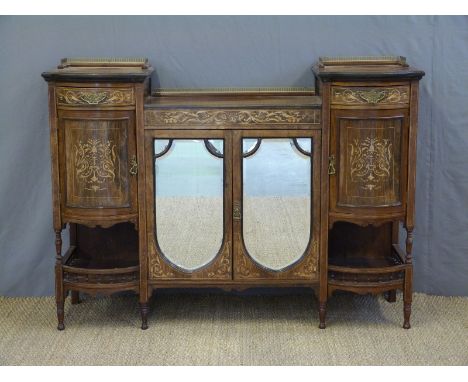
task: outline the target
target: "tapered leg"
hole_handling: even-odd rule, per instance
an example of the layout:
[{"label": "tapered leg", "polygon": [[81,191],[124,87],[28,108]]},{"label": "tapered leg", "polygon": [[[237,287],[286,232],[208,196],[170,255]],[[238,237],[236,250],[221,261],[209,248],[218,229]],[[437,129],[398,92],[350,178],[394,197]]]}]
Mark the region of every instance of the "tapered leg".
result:
[{"label": "tapered leg", "polygon": [[412,265],[410,265],[405,272],[405,278],[403,298],[404,306],[403,310],[404,316],[404,320],[403,329],[410,329],[411,325],[410,326],[410,321],[412,302]]},{"label": "tapered leg", "polygon": [[149,307],[148,303],[140,303],[140,309],[142,324],[141,329],[144,330],[148,329],[148,326],[147,319],[149,311]]},{"label": "tapered leg", "polygon": [[64,321],[64,298],[63,281],[62,258],[61,253],[62,247],[61,230],[55,230],[56,261],[55,266],[55,289],[56,299],[57,317],[58,323],[57,330],[65,330]]},{"label": "tapered leg", "polygon": [[404,311],[404,320],[403,329],[410,329],[411,325],[410,324],[411,309],[412,301],[412,282],[413,274],[412,257],[413,235],[413,227],[407,226],[406,228],[407,232],[406,245],[406,261],[407,267],[405,271],[404,289],[403,293]]},{"label": "tapered leg", "polygon": [[396,290],[392,290],[385,293],[384,296],[387,301],[387,302],[392,303],[396,302]]},{"label": "tapered leg", "polygon": [[64,322],[64,299],[60,300],[62,301],[57,301],[56,306],[57,304],[57,314],[58,324],[57,329],[59,330],[63,330],[65,329]]},{"label": "tapered leg", "polygon": [[74,305],[79,304],[81,302],[79,292],[77,291],[71,291],[71,304]]},{"label": "tapered leg", "polygon": [[319,321],[320,319],[319,328],[321,329],[325,329],[326,327],[325,321],[326,317],[326,301],[324,301],[319,303]]},{"label": "tapered leg", "polygon": [[403,328],[406,329],[410,329],[411,327],[410,323],[411,307],[411,301],[409,302],[404,302],[404,321]]}]

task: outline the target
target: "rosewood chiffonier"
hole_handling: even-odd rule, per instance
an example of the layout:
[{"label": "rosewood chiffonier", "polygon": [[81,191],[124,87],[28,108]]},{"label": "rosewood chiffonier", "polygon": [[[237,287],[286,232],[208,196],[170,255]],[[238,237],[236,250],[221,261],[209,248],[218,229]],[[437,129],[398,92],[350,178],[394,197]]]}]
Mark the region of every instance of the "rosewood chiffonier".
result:
[{"label": "rosewood chiffonier", "polygon": [[[397,289],[403,292],[404,329],[410,327],[412,284],[412,249],[414,217],[418,83],[425,73],[408,66],[404,57],[355,57],[351,58],[321,58],[313,69],[317,88],[150,89],[152,69],[147,59],[63,59],[57,69],[42,74],[49,86],[49,111],[51,142],[53,221],[56,238],[55,288],[59,331],[64,329],[64,300],[70,293],[72,304],[79,303],[80,293],[93,295],[132,291],[139,295],[142,329],[148,328],[149,300],[153,292],[163,288],[183,287],[188,288],[219,287],[227,290],[260,287],[313,287],[319,300],[319,328],[325,328],[326,301],[337,289],[358,293],[383,293],[389,302],[395,302]],[[70,247],[62,252],[62,230],[69,225]],[[404,249],[399,246],[399,229],[401,222],[408,233]]]}]

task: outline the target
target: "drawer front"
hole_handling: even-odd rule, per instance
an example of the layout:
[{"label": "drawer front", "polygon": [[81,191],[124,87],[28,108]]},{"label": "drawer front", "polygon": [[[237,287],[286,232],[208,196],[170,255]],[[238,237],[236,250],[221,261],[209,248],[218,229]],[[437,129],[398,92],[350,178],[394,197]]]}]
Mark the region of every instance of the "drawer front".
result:
[{"label": "drawer front", "polygon": [[365,106],[376,106],[383,105],[387,106],[404,107],[409,104],[410,92],[410,86],[376,86],[372,87],[360,86],[333,86],[331,93],[331,101],[332,105],[347,105],[354,106],[358,105]]},{"label": "drawer front", "polygon": [[57,105],[62,106],[131,106],[135,104],[135,100],[134,93],[132,88],[84,88],[62,87],[58,87],[56,92],[57,96]]}]

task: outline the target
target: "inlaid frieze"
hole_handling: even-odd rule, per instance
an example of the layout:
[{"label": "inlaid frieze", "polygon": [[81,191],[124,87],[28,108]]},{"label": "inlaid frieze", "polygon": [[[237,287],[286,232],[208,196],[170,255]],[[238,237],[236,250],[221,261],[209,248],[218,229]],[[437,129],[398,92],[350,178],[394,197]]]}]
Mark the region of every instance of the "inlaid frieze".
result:
[{"label": "inlaid frieze", "polygon": [[263,124],[320,124],[320,110],[309,109],[293,110],[221,110],[217,109],[195,110],[186,110],[179,109],[175,110],[145,110],[145,126],[164,125],[230,125]]},{"label": "inlaid frieze", "polygon": [[359,105],[365,104],[370,105],[375,105],[379,104],[384,105],[388,105],[409,104],[409,86],[396,86],[394,87],[332,87],[332,104]]},{"label": "inlaid frieze", "polygon": [[72,88],[58,87],[56,91],[57,97],[57,103],[60,105],[74,106],[72,105],[86,105],[90,106],[97,105],[108,105],[121,106],[132,105],[135,103],[133,89],[114,89],[92,88]]}]

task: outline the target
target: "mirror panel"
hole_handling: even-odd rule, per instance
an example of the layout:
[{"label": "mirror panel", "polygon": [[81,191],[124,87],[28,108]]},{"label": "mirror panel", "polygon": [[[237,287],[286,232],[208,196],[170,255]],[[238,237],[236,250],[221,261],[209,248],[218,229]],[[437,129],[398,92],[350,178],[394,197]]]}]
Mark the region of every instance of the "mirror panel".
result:
[{"label": "mirror panel", "polygon": [[[298,138],[297,142],[303,150],[298,150],[292,139],[268,138],[263,138],[256,152],[247,157],[243,157],[243,203],[242,226],[244,243],[248,253],[255,262],[268,270],[279,271],[291,266],[301,259],[307,248],[310,239],[311,223],[311,198],[312,160],[311,155],[305,154],[301,151],[310,151],[312,147],[312,138]],[[243,148],[250,147],[254,144],[252,139],[244,139]]]},{"label": "mirror panel", "polygon": [[[211,154],[203,139],[173,139],[170,149],[163,155],[158,156],[168,145],[168,140],[160,140],[154,139],[155,169],[155,201],[156,237],[159,248],[166,259],[182,271],[190,272],[203,267],[212,261],[218,253],[223,243],[224,229],[223,201],[224,167],[223,159]],[[222,154],[224,142],[221,138],[209,141],[217,151]]]}]

